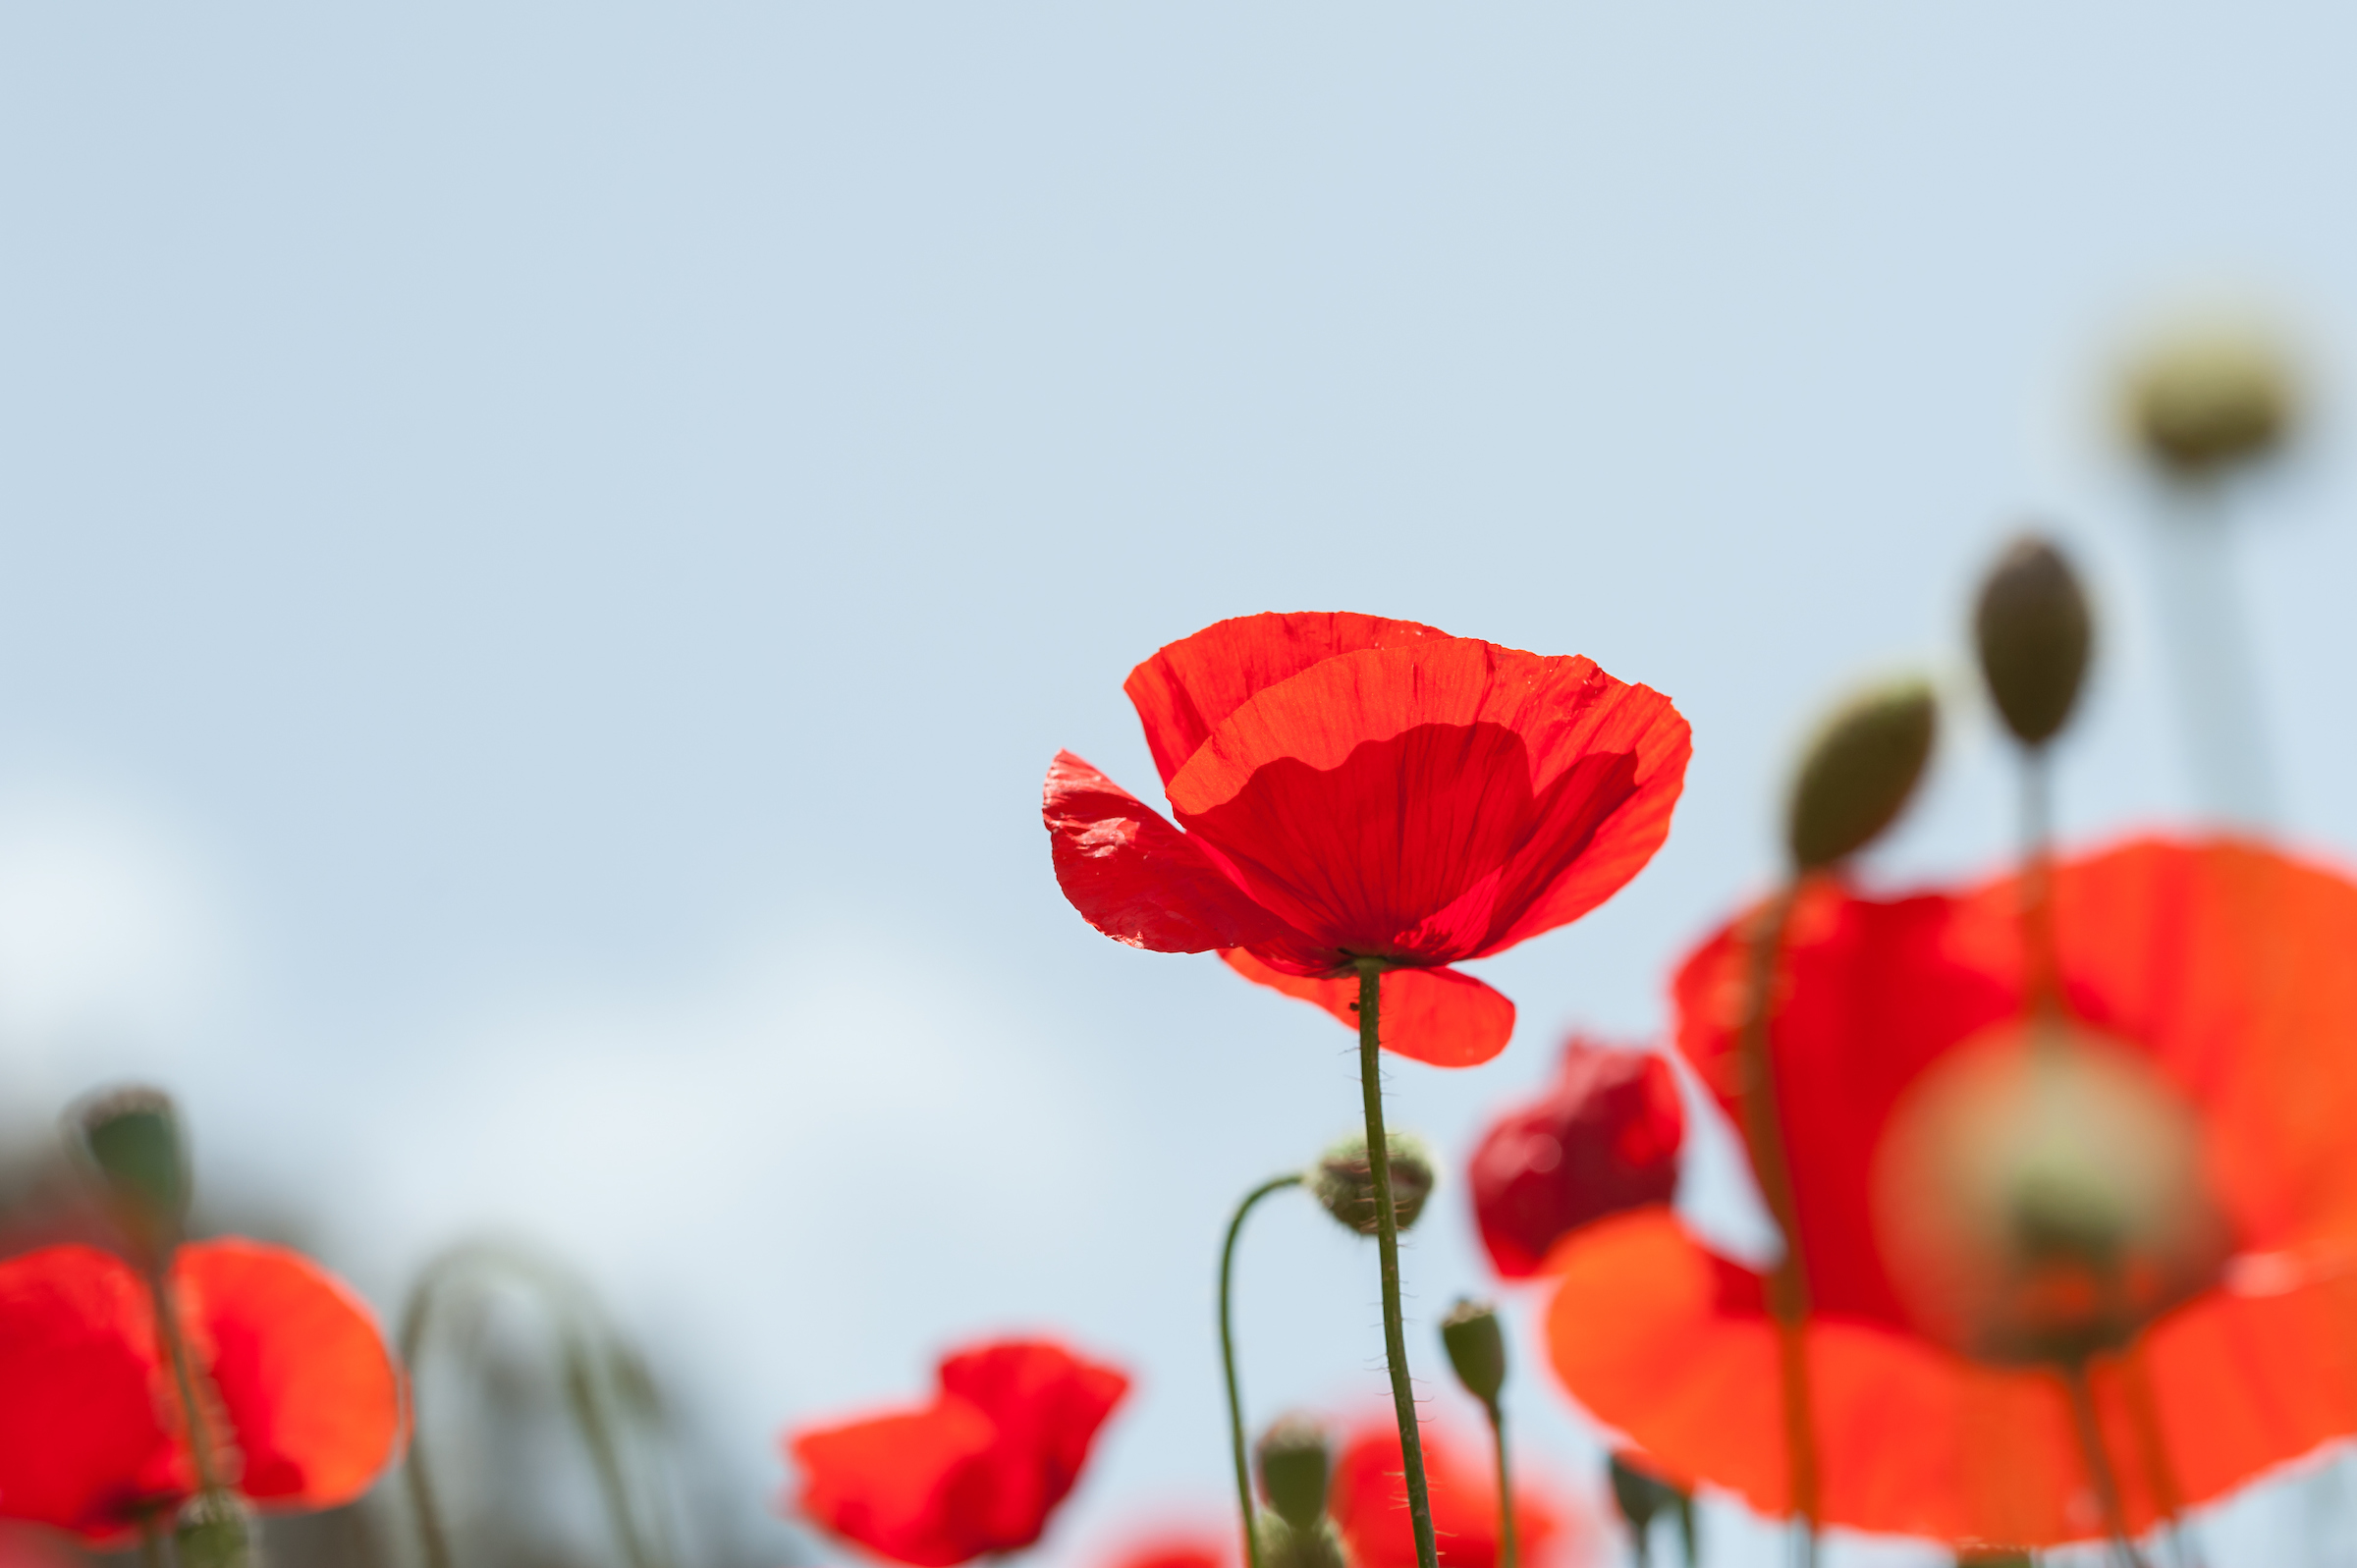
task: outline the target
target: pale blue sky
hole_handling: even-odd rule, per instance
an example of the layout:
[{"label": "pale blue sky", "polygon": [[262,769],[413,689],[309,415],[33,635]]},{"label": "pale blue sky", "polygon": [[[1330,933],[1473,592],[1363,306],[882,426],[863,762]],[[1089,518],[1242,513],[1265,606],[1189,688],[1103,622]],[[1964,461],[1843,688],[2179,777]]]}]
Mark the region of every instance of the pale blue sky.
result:
[{"label": "pale blue sky", "polygon": [[[784,1480],[765,1439],[785,1420],[914,1390],[940,1344],[986,1325],[1052,1324],[1139,1368],[1145,1382],[1051,1550],[1077,1562],[1138,1513],[1221,1497],[1207,1279],[1226,1202],[1351,1123],[1343,1032],[1199,960],[1131,953],[1089,933],[1055,892],[1035,804],[1047,758],[1068,745],[1144,792],[1154,778],[1119,682],[1155,646],[1232,613],[1356,608],[1602,664],[1673,694],[1695,726],[1696,761],[1669,850],[1608,910],[1486,967],[1523,1008],[1517,1046],[1476,1073],[1398,1069],[1396,1116],[1460,1155],[1485,1112],[1542,1077],[1570,1023],[1647,1039],[1677,952],[1765,876],[1779,769],[1812,707],[1858,673],[1915,660],[1954,673],[1969,574],[2025,511],[2056,518],[2104,595],[2105,663],[2061,787],[2073,835],[2172,820],[2188,802],[2149,603],[2139,489],[2108,442],[2105,377],[2141,323],[2184,299],[2256,301],[2305,342],[2324,393],[2308,460],[2251,503],[2242,565],[2291,829],[2336,857],[2357,848],[2352,535],[2334,376],[2357,357],[2357,223],[2344,192],[2357,125],[2348,20],[2317,5],[921,7],[19,7],[0,27],[0,1091],[23,1128],[95,1075],[162,1071],[192,1106],[208,1179],[293,1207],[384,1305],[434,1240],[484,1222],[531,1231],[582,1260],[662,1350],[725,1447],[748,1515]],[[1248,1373],[1258,1410],[1375,1401],[1372,1260],[1304,1215],[1273,1213],[1246,1255]],[[1987,865],[2009,838],[2002,756],[1966,713],[1885,875]],[[1409,1262],[1426,1317],[1483,1278],[1453,1193]],[[1582,1482],[1567,1421],[1546,1439]]]}]

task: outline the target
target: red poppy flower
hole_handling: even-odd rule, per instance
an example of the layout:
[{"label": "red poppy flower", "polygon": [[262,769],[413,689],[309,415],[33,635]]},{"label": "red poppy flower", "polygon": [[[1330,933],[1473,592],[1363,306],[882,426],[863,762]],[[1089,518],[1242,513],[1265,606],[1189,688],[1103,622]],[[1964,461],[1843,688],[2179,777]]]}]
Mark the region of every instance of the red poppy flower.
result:
[{"label": "red poppy flower", "polygon": [[1114,940],[1163,952],[1219,951],[1243,976],[1316,1003],[1355,1027],[1355,958],[1376,955],[1398,966],[1382,977],[1382,1044],[1402,1054],[1441,1065],[1471,1065],[1502,1051],[1513,1025],[1510,1001],[1451,964],[1491,954],[1587,913],[1634,876],[1665,839],[1690,749],[1687,725],[1661,694],[1615,680],[1585,658],[1537,656],[1401,622],[1349,614],[1270,614],[1223,622],[1164,649],[1131,672],[1124,688],[1139,714],[1178,827],[1074,755],[1060,753],[1047,778],[1043,809],[1060,885],[1087,921]]},{"label": "red poppy flower", "polygon": [[[2131,1531],[2357,1430],[2357,1371],[2348,1325],[2357,1321],[2357,1166],[2347,1137],[2357,1118],[2357,885],[2248,844],[2142,841],[2056,868],[2053,904],[2063,991],[2074,1017],[2123,1043],[2197,1108],[2204,1181],[2239,1251],[2120,1355],[2097,1356],[2088,1373],[2098,1419]],[[2024,988],[2017,884],[2008,878],[1968,892],[1873,901],[1821,882],[1797,899],[1783,954],[1770,1039],[1813,1316],[1805,1329],[1827,1521],[1961,1541],[2038,1545],[2099,1534],[2103,1523],[2057,1373],[1969,1361],[1916,1331],[1876,1242],[1868,1189],[1879,1143],[1909,1086],[1986,1028],[2021,1013]],[[1758,1275],[1704,1250],[1660,1208],[1617,1218],[1565,1240],[1549,1265],[1562,1279],[1549,1328],[1556,1368],[1579,1400],[1681,1482],[1714,1481],[1774,1513],[1787,1508],[1775,1337]],[[1731,1112],[1746,945],[1732,926],[1706,943],[1677,975],[1678,1046]]]},{"label": "red poppy flower", "polygon": [[954,1352],[939,1365],[939,1391],[929,1405],[793,1433],[787,1446],[804,1474],[799,1508],[811,1521],[893,1559],[922,1568],[941,1568],[1031,1544],[1076,1481],[1095,1433],[1129,1388],[1126,1376],[1047,1341],[1004,1341]]},{"label": "red poppy flower", "polygon": [[1566,1042],[1556,1080],[1539,1100],[1505,1114],[1486,1131],[1469,1163],[1469,1184],[1480,1233],[1498,1271],[1509,1279],[1536,1274],[1551,1248],[1564,1233],[1610,1215],[1672,1197],[1684,1119],[1672,1072],[1663,1057],[1647,1053],[1603,1049],[1576,1037]]},{"label": "red poppy flower", "polygon": [[[1354,1435],[1338,1455],[1329,1496],[1329,1513],[1348,1545],[1355,1568],[1414,1568],[1418,1560],[1406,1498],[1401,1444],[1397,1427],[1370,1425]],[[1439,1561],[1449,1568],[1493,1568],[1498,1559],[1498,1503],[1495,1474],[1485,1449],[1459,1445],[1425,1426],[1421,1437]],[[1523,1562],[1542,1564],[1564,1533],[1556,1512],[1524,1486],[1516,1486],[1514,1503],[1518,1544]]]},{"label": "red poppy flower", "polygon": [[[91,1246],[58,1245],[0,1262],[0,1515],[59,1526],[97,1541],[121,1535],[150,1509],[171,1509],[195,1491],[196,1479],[175,1384],[144,1282],[128,1264]],[[185,1337],[212,1397],[231,1486],[255,1504],[282,1509],[322,1509],[356,1498],[392,1459],[405,1432],[406,1404],[401,1376],[366,1307],[336,1278],[292,1252],[248,1240],[224,1239],[180,1247],[171,1271]]]},{"label": "red poppy flower", "polygon": [[1134,1542],[1112,1557],[1112,1568],[1232,1568],[1237,1552],[1227,1536],[1189,1531],[1159,1534]]}]

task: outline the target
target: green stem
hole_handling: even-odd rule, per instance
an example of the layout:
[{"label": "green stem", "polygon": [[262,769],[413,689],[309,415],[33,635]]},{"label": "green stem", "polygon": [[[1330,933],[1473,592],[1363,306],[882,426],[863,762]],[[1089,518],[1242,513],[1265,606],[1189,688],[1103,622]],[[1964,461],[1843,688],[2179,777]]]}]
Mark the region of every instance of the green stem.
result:
[{"label": "green stem", "polygon": [[1301,1184],[1304,1176],[1296,1172],[1269,1179],[1242,1198],[1228,1227],[1221,1257],[1218,1289],[1219,1327],[1231,1431],[1232,1452],[1244,1540],[1246,1568],[1260,1568],[1255,1507],[1246,1451],[1245,1431],[1233,1344],[1232,1318],[1232,1283],[1234,1254],[1246,1216],[1263,1199],[1279,1191]]},{"label": "green stem", "polygon": [[142,1512],[139,1518],[139,1547],[141,1568],[165,1568],[162,1536],[157,1524],[155,1513],[151,1510]]},{"label": "green stem", "polygon": [[1512,1500],[1505,1419],[1501,1402],[1493,1398],[1485,1404],[1493,1432],[1500,1527],[1498,1568],[1518,1568],[1518,1534]]},{"label": "green stem", "polygon": [[2115,1554],[2125,1568],[2148,1568],[2129,1537],[2118,1485],[2103,1437],[2083,1360],[2065,1363],[2060,1370],[2065,1384],[2074,1427]]},{"label": "green stem", "polygon": [[1388,1139],[1384,1123],[1380,1070],[1380,980],[1386,964],[1378,957],[1362,957],[1357,960],[1360,981],[1358,1012],[1363,1108],[1377,1220],[1386,1355],[1401,1444],[1405,1487],[1419,1568],[1439,1568],[1415,1402],[1406,1358],[1399,1273],[1397,1213],[1393,1201]]},{"label": "green stem", "polygon": [[176,1300],[168,1279],[169,1254],[149,1268],[147,1279],[158,1333],[165,1346],[187,1425],[188,1436],[199,1491],[208,1495],[222,1489],[206,1415],[197,1391],[196,1375],[179,1320]]}]

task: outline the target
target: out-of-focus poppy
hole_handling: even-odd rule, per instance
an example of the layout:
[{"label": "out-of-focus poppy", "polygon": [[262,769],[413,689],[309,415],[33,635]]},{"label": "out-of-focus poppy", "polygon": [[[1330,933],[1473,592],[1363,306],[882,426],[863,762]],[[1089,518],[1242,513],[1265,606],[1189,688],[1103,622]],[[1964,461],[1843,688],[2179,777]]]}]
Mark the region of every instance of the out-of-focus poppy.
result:
[{"label": "out-of-focus poppy", "polygon": [[1042,801],[1059,882],[1072,904],[1102,933],[1132,946],[1174,953],[1218,950],[1236,971],[1355,1024],[1357,958],[1383,958],[1381,1033],[1387,1049],[1438,1065],[1471,1065],[1502,1051],[1513,1025],[1510,1001],[1451,964],[1487,955],[1585,914],[1637,874],[1666,838],[1690,749],[1688,727],[1661,693],[1616,680],[1583,657],[1540,657],[1396,620],[1325,613],[1254,616],[1221,622],[1159,651],[1126,679],[1178,827],[1071,753],[1058,754]]},{"label": "out-of-focus poppy", "polygon": [[[197,1477],[173,1375],[144,1281],[125,1261],[86,1245],[53,1245],[0,1265],[0,1515],[57,1526],[97,1541],[119,1537],[152,1512],[165,1515],[196,1490]],[[223,1239],[181,1246],[171,1268],[173,1291],[227,1484],[260,1507],[297,1510],[331,1507],[358,1496],[393,1458],[407,1429],[404,1381],[368,1310],[344,1284],[295,1253],[249,1240]]]},{"label": "out-of-focus poppy", "polygon": [[938,1366],[938,1392],[929,1405],[794,1433],[787,1445],[802,1472],[801,1513],[836,1534],[916,1568],[946,1568],[987,1553],[1018,1549],[1037,1541],[1051,1514],[1075,1484],[1095,1434],[1130,1386],[1124,1375],[1043,1339],[991,1342],[950,1354]]},{"label": "out-of-focus poppy", "polygon": [[[1347,1544],[1356,1568],[1415,1568],[1417,1557],[1404,1486],[1401,1441],[1395,1427],[1370,1425],[1356,1433],[1337,1458],[1328,1510]],[[1495,1568],[1498,1558],[1498,1496],[1494,1473],[1483,1448],[1457,1442],[1425,1426],[1421,1435],[1439,1561],[1447,1568]],[[1515,1487],[1514,1508],[1521,1561],[1537,1566],[1553,1562],[1566,1534],[1557,1511],[1524,1485]]]},{"label": "out-of-focus poppy", "polygon": [[1139,1539],[1110,1556],[1108,1568],[1232,1568],[1236,1556],[1233,1546],[1224,1535],[1194,1531],[1167,1531]]},{"label": "out-of-focus poppy", "polygon": [[[2141,841],[2056,867],[2052,902],[2062,992],[2071,1016],[2122,1044],[2198,1111],[2202,1180],[2234,1247],[2193,1296],[2088,1370],[2095,1419],[2131,1531],[2357,1430],[2357,1164],[2347,1140],[2357,1107],[2357,888],[2344,878],[2245,843]],[[2104,1521],[2059,1373],[1966,1360],[1917,1330],[1877,1242],[1869,1187],[1882,1136],[1917,1079],[2024,1007],[2025,969],[2018,882],[2008,877],[1967,892],[1875,901],[1824,881],[1802,889],[1790,918],[1771,1027],[1776,1084],[1814,1315],[1806,1328],[1827,1522],[1961,1541],[2035,1546],[2099,1534]],[[1548,1265],[1562,1279],[1549,1325],[1553,1361],[1574,1395],[1680,1482],[1716,1482],[1774,1513],[1787,1509],[1775,1337],[1758,1274],[1703,1250],[1660,1208],[1629,1214],[1565,1239]],[[1707,942],[1677,975],[1678,1047],[1731,1109],[1747,947],[1738,922]]]},{"label": "out-of-focus poppy", "polygon": [[1661,1055],[1606,1049],[1575,1037],[1565,1044],[1557,1076],[1538,1100],[1507,1112],[1486,1130],[1469,1163],[1469,1186],[1480,1232],[1497,1271],[1510,1279],[1536,1274],[1554,1243],[1568,1231],[1623,1210],[1668,1201],[1674,1193],[1684,1120],[1672,1072]]}]

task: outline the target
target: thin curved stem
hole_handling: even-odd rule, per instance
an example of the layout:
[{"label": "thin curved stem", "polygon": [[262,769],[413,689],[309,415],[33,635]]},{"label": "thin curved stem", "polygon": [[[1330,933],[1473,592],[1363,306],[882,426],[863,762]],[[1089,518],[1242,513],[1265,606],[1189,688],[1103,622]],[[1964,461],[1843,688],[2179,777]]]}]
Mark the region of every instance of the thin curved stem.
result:
[{"label": "thin curved stem", "polygon": [[1500,1547],[1497,1568],[1518,1568],[1518,1533],[1512,1498],[1505,1419],[1501,1401],[1492,1399],[1486,1402],[1486,1410],[1493,1433],[1498,1499]]},{"label": "thin curved stem", "polygon": [[210,1426],[208,1409],[198,1390],[200,1375],[189,1350],[169,1277],[169,1254],[150,1265],[146,1274],[157,1331],[165,1346],[187,1425],[189,1444],[200,1494],[213,1495],[223,1490],[219,1465],[220,1457]]},{"label": "thin curved stem", "polygon": [[1415,1402],[1406,1358],[1399,1272],[1397,1214],[1393,1199],[1388,1139],[1384,1123],[1380,1070],[1380,981],[1386,964],[1377,957],[1358,958],[1360,1061],[1363,1108],[1378,1229],[1382,1306],[1388,1369],[1401,1443],[1405,1487],[1419,1568],[1439,1568]]},{"label": "thin curved stem", "polygon": [[1802,1237],[1776,1092],[1770,1038],[1778,964],[1798,885],[1796,881],[1780,891],[1759,913],[1750,939],[1745,1009],[1738,1045],[1744,1128],[1762,1194],[1782,1236],[1783,1252],[1769,1279],[1768,1304],[1776,1325],[1790,1505],[1796,1523],[1795,1557],[1801,1568],[1813,1568],[1822,1511],[1822,1481],[1814,1426],[1806,1329],[1810,1307]]},{"label": "thin curved stem", "polygon": [[2105,1446],[2084,1361],[2071,1361],[2060,1367],[2077,1436],[2115,1554],[2126,1568],[2148,1568],[2129,1536],[2117,1479]]},{"label": "thin curved stem", "polygon": [[1247,1215],[1263,1199],[1279,1191],[1301,1184],[1304,1178],[1298,1171],[1269,1179],[1242,1198],[1228,1227],[1221,1257],[1218,1289],[1219,1329],[1231,1430],[1232,1452],[1243,1533],[1246,1568],[1261,1568],[1253,1499],[1232,1321],[1232,1282],[1235,1250]]}]

